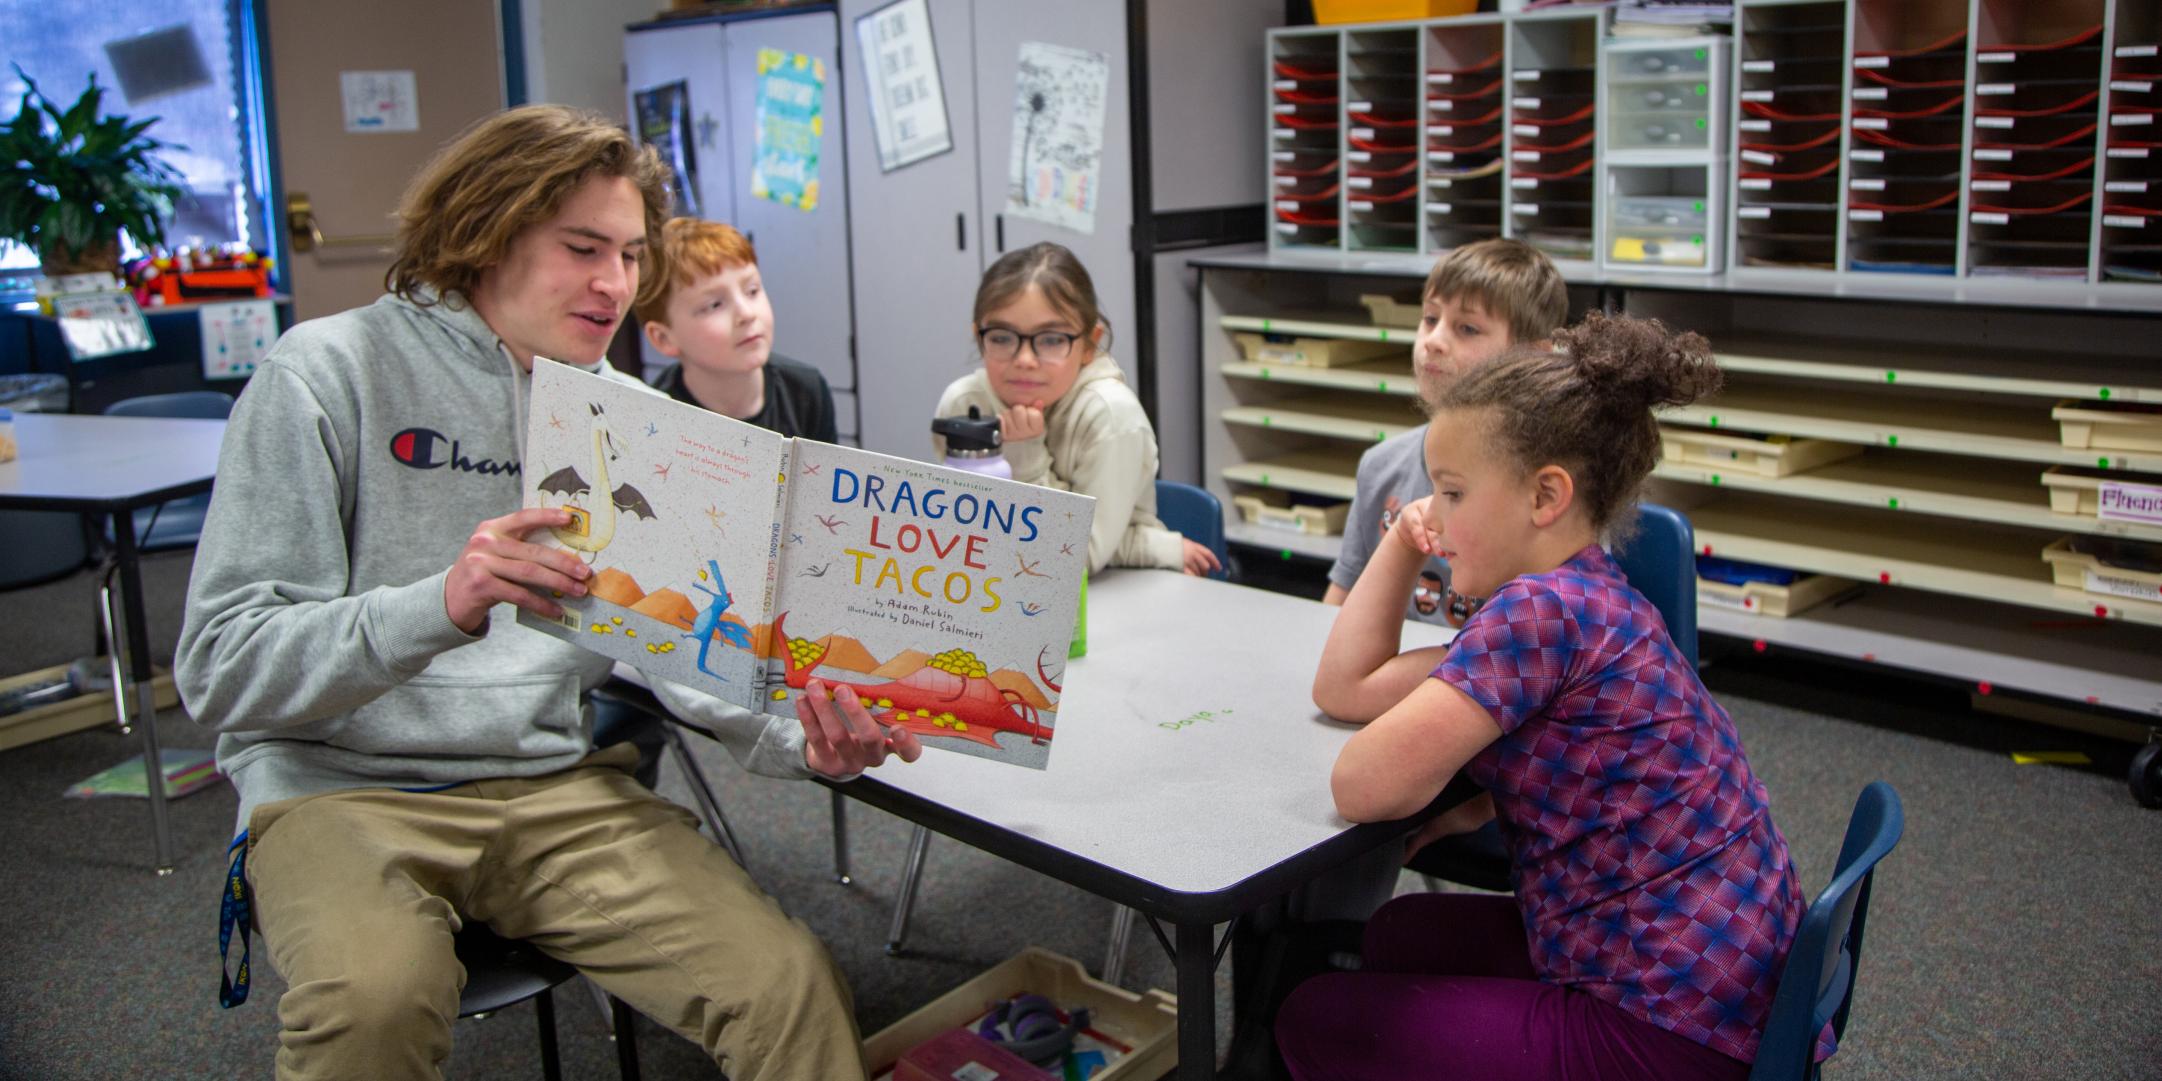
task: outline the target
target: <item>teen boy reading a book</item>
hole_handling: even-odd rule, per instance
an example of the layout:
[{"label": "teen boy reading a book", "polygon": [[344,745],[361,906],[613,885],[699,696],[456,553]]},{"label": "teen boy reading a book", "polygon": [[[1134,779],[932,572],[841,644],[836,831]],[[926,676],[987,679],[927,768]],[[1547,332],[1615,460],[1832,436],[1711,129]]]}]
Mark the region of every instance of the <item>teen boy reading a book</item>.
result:
[{"label": "teen boy reading a book", "polygon": [[786,435],[832,443],[838,441],[834,400],[825,378],[816,368],[773,354],[774,312],[762,282],[753,245],[741,232],[723,223],[678,216],[663,226],[656,249],[656,287],[635,308],[647,339],[657,351],[679,362],[662,372],[654,385],[678,400]]},{"label": "teen boy reading a book", "polygon": [[[636,783],[632,748],[591,749],[588,692],[609,677],[609,660],[518,625],[515,608],[555,617],[555,595],[583,595],[590,572],[575,554],[526,539],[571,517],[561,509],[519,509],[528,381],[537,356],[595,369],[640,286],[647,238],[661,226],[670,197],[668,168],[601,115],[536,105],[488,117],[442,151],[405,194],[387,295],[371,305],[297,326],[280,341],[236,405],[220,458],[220,485],[196,559],[177,659],[178,679],[192,716],[219,731],[218,761],[242,797],[229,891],[245,896],[287,990],[280,1001],[279,1078],[436,1078],[448,1053],[462,976],[451,934],[471,920],[574,964],[608,991],[701,1045],[732,1078],[863,1077],[860,1040],[841,978],[822,946],[695,830],[695,818]],[[829,704],[815,683],[802,722],[749,713],[679,687],[655,685],[671,709],[714,731],[746,767],[765,774],[846,776],[921,748],[913,736],[882,733],[848,691]],[[234,920],[245,953],[248,911]]]}]

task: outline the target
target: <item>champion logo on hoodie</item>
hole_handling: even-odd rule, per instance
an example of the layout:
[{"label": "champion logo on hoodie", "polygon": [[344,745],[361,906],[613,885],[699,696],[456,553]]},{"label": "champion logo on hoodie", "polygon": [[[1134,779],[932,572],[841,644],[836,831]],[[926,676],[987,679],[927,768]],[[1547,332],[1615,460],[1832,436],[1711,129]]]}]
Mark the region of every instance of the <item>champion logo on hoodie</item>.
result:
[{"label": "champion logo on hoodie", "polygon": [[515,461],[498,461],[488,458],[470,458],[463,454],[459,440],[432,429],[415,427],[402,430],[392,436],[389,447],[391,455],[399,463],[415,469],[430,470],[447,465],[457,471],[494,475],[507,473],[515,475],[521,473],[521,464]]}]

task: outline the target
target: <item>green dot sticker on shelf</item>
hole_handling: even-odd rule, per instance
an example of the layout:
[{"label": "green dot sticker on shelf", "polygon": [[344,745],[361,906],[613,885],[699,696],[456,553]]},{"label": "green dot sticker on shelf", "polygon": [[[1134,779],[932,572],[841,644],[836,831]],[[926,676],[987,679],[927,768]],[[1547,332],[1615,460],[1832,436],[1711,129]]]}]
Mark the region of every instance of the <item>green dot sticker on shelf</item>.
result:
[{"label": "green dot sticker on shelf", "polygon": [[1721,475],[1715,473],[1709,475],[1710,484],[1714,486],[1719,486],[1722,481]]},{"label": "green dot sticker on shelf", "polygon": [[1377,386],[1378,391],[1385,393],[1389,391],[1389,383],[1385,380],[1378,381]]},{"label": "green dot sticker on shelf", "polygon": [[1266,333],[1273,333],[1273,320],[1265,318],[1261,322],[1262,330]]},{"label": "green dot sticker on shelf", "polygon": [[1260,475],[1259,483],[1264,486],[1269,486],[1271,483],[1271,479],[1269,474],[1264,473]]},{"label": "green dot sticker on shelf", "polygon": [[2105,456],[2097,459],[2097,468],[2107,469],[2111,467],[2111,459]]},{"label": "green dot sticker on shelf", "polygon": [[1280,552],[1280,559],[1284,561],[1290,561],[1293,557],[1294,553],[1289,549],[1282,549]]},{"label": "green dot sticker on shelf", "polygon": [[1259,378],[1263,380],[1267,380],[1272,378],[1272,374],[1271,369],[1264,367],[1259,371]]},{"label": "green dot sticker on shelf", "polygon": [[1888,370],[1885,374],[1885,380],[1888,384],[1895,383],[1897,379],[1897,372]]},{"label": "green dot sticker on shelf", "polygon": [[1695,92],[1697,96],[1708,96],[1708,85],[1700,83],[1696,85]]},{"label": "green dot sticker on shelf", "polygon": [[1716,415],[1709,417],[1709,426],[1715,428],[1720,425],[1720,418]]},{"label": "green dot sticker on shelf", "polygon": [[1888,508],[1895,510],[1899,509],[1900,505],[1900,500],[1896,497],[1890,497],[1887,502]]},{"label": "green dot sticker on shelf", "polygon": [[2111,390],[2106,387],[2098,389],[2098,397],[2102,400],[2107,400],[2111,398],[2112,394]]},{"label": "green dot sticker on shelf", "polygon": [[1887,435],[1885,439],[1887,447],[1898,447],[1899,438],[1897,435]]},{"label": "green dot sticker on shelf", "polygon": [[1261,418],[1261,426],[1265,427],[1269,427],[1273,426],[1273,417],[1270,415],[1263,415]]},{"label": "green dot sticker on shelf", "polygon": [[1697,200],[1693,202],[1693,212],[1701,213],[1705,211],[1705,203],[1701,200]]},{"label": "green dot sticker on shelf", "polygon": [[1387,437],[1387,432],[1380,430],[1376,430],[1374,434],[1374,439],[1378,442],[1385,441]]},{"label": "green dot sticker on shelf", "polygon": [[1708,58],[1707,50],[1703,49],[1697,49],[1694,53],[1695,59],[1704,60]]},{"label": "green dot sticker on shelf", "polygon": [[1379,341],[1385,343],[1389,341],[1389,331],[1385,329],[1378,329]]},{"label": "green dot sticker on shelf", "polygon": [[1699,245],[1703,244],[1704,240],[1703,236],[1700,234],[1692,235],[1692,243]]},{"label": "green dot sticker on shelf", "polygon": [[1704,118],[1697,118],[1695,121],[1695,127],[1701,130],[1705,129],[1708,125],[1708,121]]}]

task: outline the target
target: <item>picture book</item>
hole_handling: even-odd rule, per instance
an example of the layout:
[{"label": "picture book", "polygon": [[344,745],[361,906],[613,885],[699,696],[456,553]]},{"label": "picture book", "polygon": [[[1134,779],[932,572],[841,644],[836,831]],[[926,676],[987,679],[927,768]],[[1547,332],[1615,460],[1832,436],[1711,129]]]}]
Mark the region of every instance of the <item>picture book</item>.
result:
[{"label": "picture book", "polygon": [[1095,501],[1090,497],[776,433],[561,364],[536,361],[525,461],[525,506],[567,508],[574,522],[528,538],[577,552],[595,571],[587,597],[558,597],[566,613],[559,622],[520,611],[520,622],[665,679],[759,711],[792,717],[810,679],[854,688],[875,720],[915,732],[927,746],[1046,769],[1055,730],[1064,664],[1083,585]]}]

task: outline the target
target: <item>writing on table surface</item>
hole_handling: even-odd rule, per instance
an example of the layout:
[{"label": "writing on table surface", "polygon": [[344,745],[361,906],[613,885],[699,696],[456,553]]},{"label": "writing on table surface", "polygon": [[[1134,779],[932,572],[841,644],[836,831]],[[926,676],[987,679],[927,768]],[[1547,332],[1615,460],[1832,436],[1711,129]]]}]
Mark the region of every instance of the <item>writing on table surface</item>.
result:
[{"label": "writing on table surface", "polygon": [[1228,708],[1220,710],[1201,710],[1176,720],[1159,722],[1158,727],[1171,731],[1178,731],[1202,722],[1213,723],[1219,719],[1230,716],[1234,711]]}]

